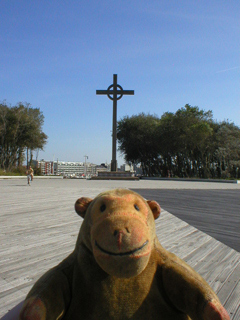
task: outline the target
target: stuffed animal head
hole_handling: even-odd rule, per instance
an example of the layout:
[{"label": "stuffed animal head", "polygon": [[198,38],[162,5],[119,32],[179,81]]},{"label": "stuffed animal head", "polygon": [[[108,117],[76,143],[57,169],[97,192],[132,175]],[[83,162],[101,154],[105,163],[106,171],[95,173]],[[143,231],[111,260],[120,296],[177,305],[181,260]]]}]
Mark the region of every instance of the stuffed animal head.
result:
[{"label": "stuffed animal head", "polygon": [[154,220],[160,215],[160,207],[158,203],[154,201],[145,201],[141,196],[134,192],[124,189],[115,189],[100,194],[95,199],[85,198],[78,199],[75,204],[75,210],[84,220],[82,224],[77,242],[77,247],[83,243],[92,253],[98,265],[107,273],[114,276],[122,278],[128,278],[133,277],[141,273],[147,265],[150,257],[156,235],[155,232],[155,224]]}]

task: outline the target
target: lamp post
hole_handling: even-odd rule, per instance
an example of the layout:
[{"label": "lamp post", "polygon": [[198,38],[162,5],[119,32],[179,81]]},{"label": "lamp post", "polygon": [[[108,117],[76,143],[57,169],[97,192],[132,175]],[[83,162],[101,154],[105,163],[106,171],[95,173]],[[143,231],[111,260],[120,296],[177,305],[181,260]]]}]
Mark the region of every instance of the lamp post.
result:
[{"label": "lamp post", "polygon": [[84,171],[85,177],[86,179],[87,172],[86,159],[88,159],[88,156],[86,155],[84,156],[85,160]]}]

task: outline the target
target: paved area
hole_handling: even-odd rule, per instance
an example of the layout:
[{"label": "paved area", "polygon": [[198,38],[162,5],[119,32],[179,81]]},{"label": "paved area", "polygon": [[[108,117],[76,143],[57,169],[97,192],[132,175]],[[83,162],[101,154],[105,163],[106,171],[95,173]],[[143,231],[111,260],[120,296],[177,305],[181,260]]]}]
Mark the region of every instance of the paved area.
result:
[{"label": "paved area", "polygon": [[[94,197],[99,193],[105,190],[118,187],[136,189],[141,189],[140,192],[151,189],[149,196],[154,199],[156,191],[162,193],[167,191],[184,192],[190,190],[205,192],[206,190],[218,192],[232,191],[240,192],[240,185],[234,184],[195,182],[167,181],[103,181],[35,179],[30,187],[26,185],[26,179],[0,180],[0,317],[24,298],[33,284],[44,272],[58,263],[73,250],[82,220],[75,214],[73,206],[77,198],[83,196]],[[171,210],[163,210],[161,216],[156,222],[156,227],[158,238],[164,247],[182,258],[199,272],[213,288],[228,311],[232,320],[240,320],[240,276],[240,254],[235,250],[225,245],[171,214]],[[165,208],[162,202],[162,208]]]}]

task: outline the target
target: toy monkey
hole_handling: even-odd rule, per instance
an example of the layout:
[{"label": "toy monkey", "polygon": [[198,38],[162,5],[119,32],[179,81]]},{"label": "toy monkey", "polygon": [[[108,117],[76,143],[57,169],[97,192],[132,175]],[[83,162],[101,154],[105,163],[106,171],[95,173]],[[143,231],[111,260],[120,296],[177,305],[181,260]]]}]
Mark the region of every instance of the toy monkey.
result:
[{"label": "toy monkey", "polygon": [[84,219],[81,227],[74,251],[57,266],[50,270],[39,279],[28,294],[21,311],[20,320],[56,320],[60,319],[69,320],[124,320],[128,319],[145,320],[157,319],[162,320],[230,320],[228,314],[213,291],[203,278],[182,260],[162,247],[157,238],[155,230],[155,220],[160,216],[160,207],[158,203],[150,200],[146,201],[138,194],[125,189],[117,189],[102,193],[94,199],[86,198],[80,198],[75,202],[75,211]]}]

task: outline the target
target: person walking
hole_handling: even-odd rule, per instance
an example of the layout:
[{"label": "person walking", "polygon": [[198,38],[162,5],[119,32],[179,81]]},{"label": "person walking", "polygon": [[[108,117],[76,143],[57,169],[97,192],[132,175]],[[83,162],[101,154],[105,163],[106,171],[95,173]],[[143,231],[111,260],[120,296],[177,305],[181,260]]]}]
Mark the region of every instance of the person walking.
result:
[{"label": "person walking", "polygon": [[33,178],[34,171],[30,165],[29,168],[26,172],[27,176],[28,185],[31,185],[31,180],[32,182]]}]

